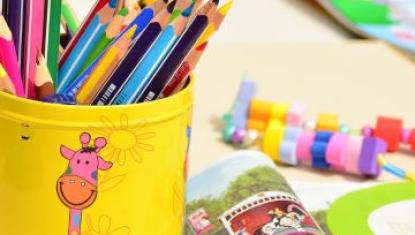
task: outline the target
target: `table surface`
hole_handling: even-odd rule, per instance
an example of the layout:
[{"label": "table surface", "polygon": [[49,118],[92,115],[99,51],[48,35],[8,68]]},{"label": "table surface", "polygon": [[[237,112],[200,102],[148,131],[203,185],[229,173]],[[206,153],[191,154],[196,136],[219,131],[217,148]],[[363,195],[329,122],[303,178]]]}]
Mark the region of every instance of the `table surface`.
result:
[{"label": "table surface", "polygon": [[[374,41],[355,41],[328,43],[283,43],[263,45],[213,45],[209,47],[196,71],[196,99],[194,117],[194,129],[192,138],[190,168],[191,176],[201,171],[208,165],[236,149],[223,144],[220,140],[220,116],[229,109],[237,92],[240,80],[245,73],[252,79],[256,81],[259,88],[257,96],[267,100],[287,102],[298,101],[306,105],[308,111],[307,118],[314,119],[318,113],[327,112],[338,114],[342,122],[357,128],[367,124],[374,124],[378,115],[390,115],[403,118],[407,127],[415,126],[413,103],[415,96],[413,89],[415,85],[415,65],[388,45]],[[280,166],[281,171],[289,180],[337,182],[348,181],[361,181],[360,177],[348,176],[312,170],[307,167],[288,167]],[[403,153],[388,154],[387,159],[405,168],[415,170],[415,156]],[[397,180],[396,178],[384,173],[378,180],[385,181]]]}]

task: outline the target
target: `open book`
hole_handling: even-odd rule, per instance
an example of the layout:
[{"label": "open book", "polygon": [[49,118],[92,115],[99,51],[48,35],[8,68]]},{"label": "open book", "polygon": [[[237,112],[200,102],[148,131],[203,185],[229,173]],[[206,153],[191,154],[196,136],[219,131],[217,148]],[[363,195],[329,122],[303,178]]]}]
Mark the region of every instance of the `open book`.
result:
[{"label": "open book", "polygon": [[200,174],[190,179],[187,188],[187,213],[185,234],[190,235],[304,235],[325,234],[314,219],[312,213],[305,210],[301,202],[287,183],[274,164],[268,157],[259,152],[251,151],[241,151],[208,168]]}]

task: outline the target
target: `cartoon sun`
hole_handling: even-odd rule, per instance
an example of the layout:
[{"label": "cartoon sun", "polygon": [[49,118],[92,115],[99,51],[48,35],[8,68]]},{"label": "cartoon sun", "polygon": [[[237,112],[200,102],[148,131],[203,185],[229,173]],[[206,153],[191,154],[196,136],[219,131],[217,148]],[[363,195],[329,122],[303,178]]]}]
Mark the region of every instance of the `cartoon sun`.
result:
[{"label": "cartoon sun", "polygon": [[155,132],[144,132],[143,130],[146,124],[145,120],[130,126],[127,114],[120,115],[119,125],[115,125],[108,117],[104,116],[101,117],[101,121],[104,126],[102,129],[94,128],[94,132],[104,137],[108,140],[108,146],[102,154],[108,159],[119,164],[120,166],[124,166],[127,160],[131,159],[138,163],[142,162],[141,152],[145,151],[149,152],[154,151],[154,147],[148,142],[157,135]]}]

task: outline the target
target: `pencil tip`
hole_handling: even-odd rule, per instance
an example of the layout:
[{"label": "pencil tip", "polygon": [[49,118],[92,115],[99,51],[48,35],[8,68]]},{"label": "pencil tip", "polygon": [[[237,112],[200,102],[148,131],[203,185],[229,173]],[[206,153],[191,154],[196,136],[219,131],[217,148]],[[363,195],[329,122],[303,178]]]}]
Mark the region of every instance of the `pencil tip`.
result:
[{"label": "pencil tip", "polygon": [[232,7],[234,2],[235,1],[231,0],[229,1],[221,7],[220,7],[218,11],[221,12],[219,13],[223,15],[227,15],[227,14]]},{"label": "pencil tip", "polygon": [[119,15],[122,16],[126,16],[127,15],[129,11],[128,7],[124,7],[120,10]]},{"label": "pencil tip", "polygon": [[196,48],[196,50],[201,51],[205,50],[206,46],[207,48],[208,42],[207,41],[201,44],[201,45]]},{"label": "pencil tip", "polygon": [[132,38],[135,33],[135,32],[137,29],[137,25],[135,25],[131,27],[127,32],[128,33],[126,33],[128,38]]},{"label": "pencil tip", "polygon": [[116,8],[117,6],[118,0],[112,0],[109,2],[109,6],[112,8]]},{"label": "pencil tip", "polygon": [[7,76],[7,74],[2,64],[0,62],[0,78]]}]

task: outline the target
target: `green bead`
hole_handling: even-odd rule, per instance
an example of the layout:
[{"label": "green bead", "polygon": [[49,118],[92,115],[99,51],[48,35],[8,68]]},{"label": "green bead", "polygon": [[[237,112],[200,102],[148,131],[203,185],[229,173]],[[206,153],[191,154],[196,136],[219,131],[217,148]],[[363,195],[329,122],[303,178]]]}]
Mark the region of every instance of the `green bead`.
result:
[{"label": "green bead", "polygon": [[232,142],[232,138],[236,130],[236,126],[232,124],[227,124],[229,125],[226,125],[222,131],[222,137],[224,141],[228,143],[231,142]]}]

